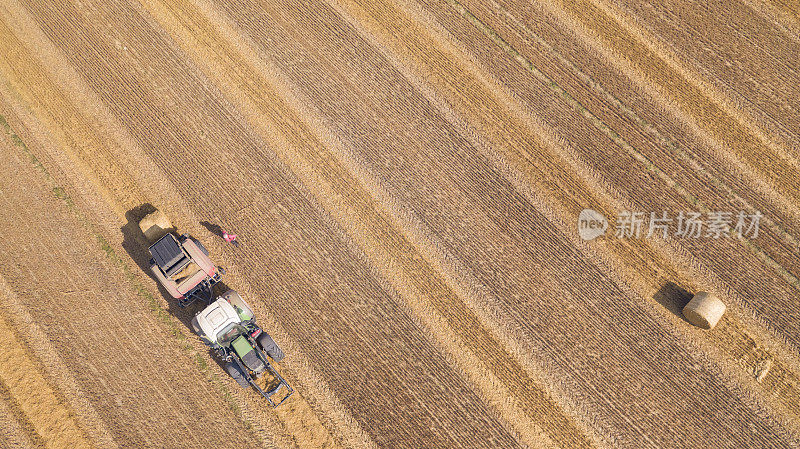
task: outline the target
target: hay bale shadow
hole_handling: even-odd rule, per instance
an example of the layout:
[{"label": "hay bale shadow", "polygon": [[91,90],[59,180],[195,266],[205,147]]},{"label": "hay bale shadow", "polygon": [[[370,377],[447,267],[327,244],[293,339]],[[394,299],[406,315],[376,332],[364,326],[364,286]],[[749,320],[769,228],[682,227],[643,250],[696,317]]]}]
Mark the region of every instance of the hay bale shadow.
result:
[{"label": "hay bale shadow", "polygon": [[123,239],[122,245],[125,250],[134,261],[140,269],[149,274],[150,273],[149,262],[151,257],[148,250],[149,244],[138,225],[139,221],[147,215],[157,210],[151,203],[145,203],[126,212],[126,223],[121,228]]},{"label": "hay bale shadow", "polygon": [[653,298],[668,310],[688,323],[688,321],[683,314],[683,309],[693,297],[692,293],[680,286],[672,282],[667,282],[654,294]]}]

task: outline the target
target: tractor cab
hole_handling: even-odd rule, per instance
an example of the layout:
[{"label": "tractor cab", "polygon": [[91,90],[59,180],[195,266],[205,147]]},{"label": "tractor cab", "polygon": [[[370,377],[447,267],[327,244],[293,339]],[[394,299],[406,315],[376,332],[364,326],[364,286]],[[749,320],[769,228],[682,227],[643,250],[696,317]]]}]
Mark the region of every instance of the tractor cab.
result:
[{"label": "tractor cab", "polygon": [[229,290],[195,316],[192,323],[197,325],[195,331],[215,345],[228,347],[236,337],[247,332],[249,328],[260,329],[254,322],[254,314],[248,305],[236,291]]},{"label": "tractor cab", "polygon": [[231,341],[246,331],[240,324],[241,320],[235,309],[227,300],[220,298],[207,306],[205,309],[194,318],[193,323],[197,323],[198,327],[196,330],[209,344],[226,347],[230,345]]}]

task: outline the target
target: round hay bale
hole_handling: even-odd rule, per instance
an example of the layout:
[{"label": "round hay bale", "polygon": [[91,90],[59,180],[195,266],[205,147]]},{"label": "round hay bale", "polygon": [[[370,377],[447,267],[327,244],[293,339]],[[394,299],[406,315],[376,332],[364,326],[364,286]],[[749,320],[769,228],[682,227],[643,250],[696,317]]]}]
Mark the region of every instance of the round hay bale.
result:
[{"label": "round hay bale", "polygon": [[694,325],[706,329],[711,329],[715,327],[723,315],[726,310],[726,305],[717,297],[707,292],[698,292],[692,299],[683,309],[683,313],[687,320]]},{"label": "round hay bale", "polygon": [[150,241],[154,241],[167,233],[172,227],[172,225],[166,214],[159,210],[157,210],[147,215],[139,222],[139,226],[146,238]]}]

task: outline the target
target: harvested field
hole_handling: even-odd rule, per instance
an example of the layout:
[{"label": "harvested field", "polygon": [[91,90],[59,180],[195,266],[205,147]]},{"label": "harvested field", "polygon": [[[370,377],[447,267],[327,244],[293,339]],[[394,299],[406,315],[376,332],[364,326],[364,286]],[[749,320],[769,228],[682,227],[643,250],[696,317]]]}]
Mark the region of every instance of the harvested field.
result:
[{"label": "harvested field", "polygon": [[[8,0],[0,6],[0,232],[0,418],[0,447],[476,447],[773,448],[800,447],[800,176],[797,17],[789,3],[742,0],[731,2],[673,1],[657,5],[598,0],[544,2],[449,0],[220,0]],[[274,410],[254,392],[238,388],[187,325],[201,304],[182,309],[149,275],[147,246],[136,222],[155,205],[181,230],[199,238],[226,272],[223,282],[243,295],[288,357],[276,366],[297,390],[287,403]],[[762,214],[758,236],[681,238],[615,236],[614,222],[623,211]],[[725,316],[712,331],[692,327],[680,311],[697,291],[710,291],[728,305]],[[612,222],[604,237],[584,241],[576,224],[583,209],[594,209]],[[241,247],[229,246],[214,234],[212,223],[238,233]]]}]

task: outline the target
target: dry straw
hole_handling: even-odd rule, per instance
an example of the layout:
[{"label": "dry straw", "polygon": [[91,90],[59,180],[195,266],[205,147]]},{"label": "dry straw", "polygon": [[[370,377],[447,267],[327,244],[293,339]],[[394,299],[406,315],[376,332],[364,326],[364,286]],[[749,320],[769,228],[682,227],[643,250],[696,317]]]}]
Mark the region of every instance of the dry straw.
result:
[{"label": "dry straw", "polygon": [[164,212],[157,210],[156,211],[145,216],[139,223],[140,228],[145,236],[150,241],[154,241],[168,232],[173,227],[169,219]]},{"label": "dry straw", "polygon": [[721,318],[726,310],[726,305],[717,297],[707,292],[698,292],[692,299],[683,309],[683,313],[689,322],[699,327],[706,329],[710,329],[714,328]]}]

